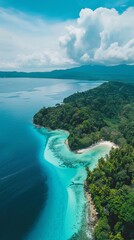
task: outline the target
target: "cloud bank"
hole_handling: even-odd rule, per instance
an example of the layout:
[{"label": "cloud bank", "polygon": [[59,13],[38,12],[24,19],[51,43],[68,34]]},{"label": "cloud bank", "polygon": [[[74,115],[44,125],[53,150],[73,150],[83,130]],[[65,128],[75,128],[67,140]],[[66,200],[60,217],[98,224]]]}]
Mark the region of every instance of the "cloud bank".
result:
[{"label": "cloud bank", "polygon": [[44,71],[62,68],[68,68],[84,64],[102,64],[106,65],[127,64],[134,64],[134,6],[126,10],[121,14],[114,9],[99,8],[94,11],[88,8],[81,10],[79,18],[75,20],[61,21],[49,21],[37,16],[33,16],[9,9],[10,10],[0,8],[0,70],[36,71]]},{"label": "cloud bank", "polygon": [[68,57],[77,63],[82,64],[103,64],[107,65],[126,64],[134,64],[134,7],[129,8],[120,15],[115,9],[99,8],[95,10],[87,9],[81,9],[80,15],[75,24],[71,25],[67,28],[67,33],[60,38],[60,46],[65,49]]},{"label": "cloud bank", "polygon": [[7,10],[7,9],[0,8],[0,70],[7,70],[30,71],[45,71],[50,69],[61,68],[67,67],[71,65],[73,61],[66,57],[63,50],[59,46],[59,34],[65,34],[66,30],[66,27],[69,23],[69,21],[61,22],[56,22],[48,21],[36,16],[31,16],[11,9]]}]

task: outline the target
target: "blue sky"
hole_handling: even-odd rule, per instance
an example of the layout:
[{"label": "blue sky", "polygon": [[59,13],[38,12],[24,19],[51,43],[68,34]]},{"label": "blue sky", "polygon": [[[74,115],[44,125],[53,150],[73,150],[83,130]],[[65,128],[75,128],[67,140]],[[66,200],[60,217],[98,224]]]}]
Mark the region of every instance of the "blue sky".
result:
[{"label": "blue sky", "polygon": [[112,65],[125,63],[128,64],[134,64],[134,33],[133,29],[134,21],[134,0],[66,0],[14,0],[0,0],[0,70],[39,71],[43,71],[62,68],[68,68],[85,64],[97,64]]},{"label": "blue sky", "polygon": [[130,6],[134,6],[134,0],[0,0],[0,5],[3,7],[7,8],[11,8],[24,12],[28,14],[39,15],[46,18],[53,19],[61,19],[63,20],[73,18],[77,18],[81,9],[84,8],[90,8],[94,10],[95,9],[99,7],[111,8],[115,8],[120,11],[125,11],[123,10]]}]

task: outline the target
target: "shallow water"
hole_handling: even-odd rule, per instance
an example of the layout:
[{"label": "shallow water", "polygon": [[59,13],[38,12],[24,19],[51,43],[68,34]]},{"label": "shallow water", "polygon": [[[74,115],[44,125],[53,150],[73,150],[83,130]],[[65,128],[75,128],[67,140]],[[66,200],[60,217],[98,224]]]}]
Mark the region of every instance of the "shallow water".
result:
[{"label": "shallow water", "polygon": [[44,79],[0,79],[0,240],[19,240],[23,239],[34,240],[64,240],[68,239],[76,232],[80,229],[83,216],[84,207],[86,203],[82,185],[74,184],[75,183],[83,184],[83,181],[86,175],[85,169],[85,165],[89,164],[92,169],[96,163],[98,158],[109,151],[108,147],[99,148],[83,155],[77,155],[69,151],[64,142],[67,137],[67,133],[63,131],[48,132],[46,129],[36,129],[32,123],[32,117],[42,106],[51,106],[59,102],[62,102],[63,98],[77,91],[83,91],[101,84],[101,82],[95,82],[68,80]]},{"label": "shallow water", "polygon": [[[84,220],[84,231],[88,230],[87,234],[85,234],[86,237],[89,233],[88,225],[86,219],[86,215],[84,211],[87,203],[87,200],[85,196],[83,187],[86,174],[85,166],[89,166],[92,170],[97,163],[100,157],[105,157],[105,155],[109,153],[110,147],[106,143],[102,146],[97,146],[82,154],[77,154],[70,151],[65,142],[68,136],[68,132],[57,130],[59,131],[49,131],[45,129],[40,129],[40,133],[42,131],[45,136],[49,135],[48,136],[47,144],[45,148],[44,156],[46,160],[54,166],[57,173],[58,180],[58,186],[55,185],[56,188],[53,194],[53,198],[55,198],[52,209],[54,209],[54,214],[52,211],[52,215],[49,215],[49,219],[47,220],[46,227],[43,234],[41,239],[53,239],[53,235],[55,240],[65,240],[69,239],[82,228],[83,222]],[[33,238],[38,228],[36,227],[32,234],[32,240],[37,238]],[[43,223],[44,216],[49,208],[45,208],[45,212],[41,218]],[[91,239],[91,235],[89,235],[88,239]],[[40,221],[39,223],[39,230],[40,228]],[[58,194],[56,193],[58,188]]]}]

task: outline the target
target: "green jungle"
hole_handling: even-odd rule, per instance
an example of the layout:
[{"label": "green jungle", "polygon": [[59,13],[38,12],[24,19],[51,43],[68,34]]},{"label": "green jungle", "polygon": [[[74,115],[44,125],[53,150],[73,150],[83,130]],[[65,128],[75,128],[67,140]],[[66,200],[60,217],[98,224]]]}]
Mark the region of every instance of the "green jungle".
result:
[{"label": "green jungle", "polygon": [[80,93],[78,92],[64,99],[63,103],[58,104],[54,107],[42,108],[34,117],[34,123],[53,130],[58,129],[63,129],[69,131],[70,134],[68,139],[71,150],[76,150],[87,147],[101,140],[108,140],[113,142],[120,147],[110,151],[110,155],[100,159],[96,168],[92,172],[87,167],[87,177],[88,191],[90,192],[98,214],[98,222],[95,227],[94,232],[94,240],[134,240],[134,85],[116,82],[107,82],[96,88]]}]

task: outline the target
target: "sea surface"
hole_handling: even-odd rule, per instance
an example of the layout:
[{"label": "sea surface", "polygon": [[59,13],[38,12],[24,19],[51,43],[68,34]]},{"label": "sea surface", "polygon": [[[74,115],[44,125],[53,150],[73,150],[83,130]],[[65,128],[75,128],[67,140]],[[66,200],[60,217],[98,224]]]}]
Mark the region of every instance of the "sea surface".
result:
[{"label": "sea surface", "polygon": [[85,166],[89,166],[92,170],[100,157],[108,153],[110,149],[109,146],[97,147],[83,154],[76,154],[70,151],[65,142],[68,136],[67,132],[61,130],[51,131],[41,128],[36,128],[32,123],[33,115],[43,106],[51,106],[61,102],[64,98],[77,91],[84,91],[96,87],[103,82],[90,82],[81,80],[35,79],[18,78],[12,79],[5,78],[0,80],[0,240],[69,240],[76,234],[78,234],[76,239],[91,239],[90,232],[87,223],[87,201],[84,194],[83,187],[83,183],[86,176]]}]

